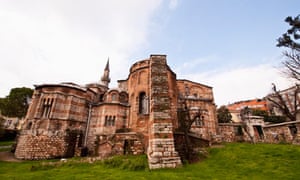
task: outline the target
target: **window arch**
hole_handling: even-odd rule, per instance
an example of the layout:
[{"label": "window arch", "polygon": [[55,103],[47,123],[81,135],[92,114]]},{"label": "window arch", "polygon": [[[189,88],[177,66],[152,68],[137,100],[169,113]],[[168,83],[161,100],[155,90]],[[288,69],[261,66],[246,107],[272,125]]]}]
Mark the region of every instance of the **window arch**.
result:
[{"label": "window arch", "polygon": [[29,130],[30,130],[32,126],[32,122],[29,122],[27,125],[26,129]]},{"label": "window arch", "polygon": [[116,116],[105,116],[105,121],[104,126],[115,126]]},{"label": "window arch", "polygon": [[116,93],[112,93],[111,96],[111,100],[113,101],[117,101],[117,94]]},{"label": "window arch", "polygon": [[206,118],[202,115],[203,116],[199,116],[195,117],[195,125],[198,126],[203,126],[204,124],[204,118]]},{"label": "window arch", "polygon": [[42,101],[42,117],[45,118],[49,118],[50,116],[50,115],[52,108],[54,100],[55,99],[49,98],[44,98]]},{"label": "window arch", "polygon": [[120,102],[123,103],[128,103],[128,95],[126,93],[122,92],[119,96]]},{"label": "window arch", "polygon": [[148,114],[148,97],[147,97],[145,92],[141,92],[139,95],[139,114]]}]

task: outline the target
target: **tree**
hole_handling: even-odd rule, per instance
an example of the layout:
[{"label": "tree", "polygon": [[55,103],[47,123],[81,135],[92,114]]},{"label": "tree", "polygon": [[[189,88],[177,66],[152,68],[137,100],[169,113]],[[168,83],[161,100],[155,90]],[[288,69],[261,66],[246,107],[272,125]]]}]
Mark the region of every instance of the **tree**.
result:
[{"label": "tree", "polygon": [[289,49],[289,51],[284,51],[283,54],[286,58],[282,63],[284,67],[284,73],[286,73],[289,77],[294,79],[298,81],[300,81],[300,41],[299,43],[300,37],[300,15],[297,16],[293,18],[289,16],[284,20],[292,27],[286,31],[280,38],[277,39],[277,46],[280,47],[284,47]]},{"label": "tree", "polygon": [[183,143],[184,147],[183,149],[184,151],[184,158],[190,162],[192,162],[194,157],[195,153],[193,149],[192,145],[189,138],[189,134],[193,123],[204,114],[208,110],[200,109],[194,110],[190,109],[187,105],[187,102],[184,100],[182,103],[182,108],[179,108],[177,113],[179,122],[179,130],[183,132],[184,136],[184,142],[186,143]]},{"label": "tree", "polygon": [[254,109],[252,111],[252,115],[256,116],[260,116],[264,117],[264,121],[266,122],[275,123],[280,123],[285,122],[285,117],[283,116],[279,116],[274,114],[274,113],[269,115],[269,114],[266,110]]},{"label": "tree", "polygon": [[222,107],[221,105],[221,107],[217,109],[217,118],[219,123],[228,123],[232,121],[232,116],[227,107],[223,105]]},{"label": "tree", "polygon": [[14,88],[10,91],[9,95],[4,98],[1,98],[0,101],[0,106],[1,114],[5,116],[12,117],[18,117],[20,118],[25,116],[29,105],[29,100],[31,97],[33,93],[33,90],[29,88],[23,87],[21,88]]},{"label": "tree", "polygon": [[290,122],[291,121],[296,121],[297,119],[297,115],[300,111],[300,103],[298,97],[298,96],[300,93],[300,87],[297,83],[295,86],[295,87],[289,89],[289,91],[285,93],[278,91],[275,84],[271,84],[273,85],[273,94],[269,95],[267,98],[271,103],[272,101],[272,105],[280,110],[282,114],[288,118]]}]

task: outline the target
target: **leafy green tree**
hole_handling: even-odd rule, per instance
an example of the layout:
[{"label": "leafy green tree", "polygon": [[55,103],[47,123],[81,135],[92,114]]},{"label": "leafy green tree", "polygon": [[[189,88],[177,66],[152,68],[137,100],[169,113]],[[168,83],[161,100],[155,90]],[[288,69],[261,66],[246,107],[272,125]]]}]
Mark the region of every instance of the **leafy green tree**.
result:
[{"label": "leafy green tree", "polygon": [[5,116],[12,117],[18,117],[20,118],[25,116],[29,105],[29,99],[32,97],[33,91],[32,89],[24,87],[20,88],[14,88],[10,91],[9,95],[4,98],[1,98],[0,101],[0,106],[1,114]]},{"label": "leafy green tree", "polygon": [[289,28],[286,33],[284,33],[281,37],[277,39],[277,46],[280,47],[284,47],[290,49],[283,52],[283,53],[286,58],[282,63],[284,67],[284,71],[288,76],[289,77],[294,79],[298,81],[300,81],[300,15],[299,15],[295,17],[288,16],[285,20],[290,26],[290,30]]},{"label": "leafy green tree", "polygon": [[282,116],[271,115],[264,118],[265,123],[266,122],[275,123],[282,123],[286,121],[286,119],[285,121],[286,117]]},{"label": "leafy green tree", "polygon": [[232,121],[232,117],[231,114],[226,106],[222,105],[224,106],[221,106],[221,107],[217,109],[217,118],[219,123],[228,123]]},{"label": "leafy green tree", "polygon": [[273,114],[269,115],[269,114],[266,110],[254,109],[252,111],[252,115],[256,116],[260,116],[264,117],[264,121],[266,122],[275,123],[280,123],[285,122],[285,117],[283,116],[271,115]]}]

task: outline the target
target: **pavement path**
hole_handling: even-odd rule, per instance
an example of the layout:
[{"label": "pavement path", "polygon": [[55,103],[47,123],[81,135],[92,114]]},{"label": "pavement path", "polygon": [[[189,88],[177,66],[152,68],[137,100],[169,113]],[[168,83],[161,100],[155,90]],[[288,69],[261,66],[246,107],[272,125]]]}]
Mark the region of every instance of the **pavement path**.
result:
[{"label": "pavement path", "polygon": [[22,162],[22,160],[19,160],[15,158],[13,153],[9,152],[0,152],[0,161],[13,162]]}]

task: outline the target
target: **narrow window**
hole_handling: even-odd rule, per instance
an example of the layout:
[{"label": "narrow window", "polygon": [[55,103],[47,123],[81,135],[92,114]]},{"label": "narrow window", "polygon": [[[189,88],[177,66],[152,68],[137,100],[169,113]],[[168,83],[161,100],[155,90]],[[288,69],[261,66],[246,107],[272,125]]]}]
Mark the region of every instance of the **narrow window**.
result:
[{"label": "narrow window", "polygon": [[139,114],[148,114],[148,99],[145,93],[146,92],[141,92],[139,96]]},{"label": "narrow window", "polygon": [[104,126],[108,126],[108,116],[105,116],[105,121]]},{"label": "narrow window", "polygon": [[51,110],[53,103],[53,99],[49,98],[45,99],[43,99],[42,115],[42,117],[47,118],[51,117],[50,116]]},{"label": "narrow window", "polygon": [[120,102],[123,103],[128,103],[128,99],[126,94],[125,93],[121,93],[123,94],[120,94]]},{"label": "narrow window", "polygon": [[32,126],[32,122],[29,122],[26,128],[28,130],[30,130]]},{"label": "narrow window", "polygon": [[204,124],[204,116],[199,117],[201,116],[197,116],[195,120],[195,125],[198,126],[203,126]]},{"label": "narrow window", "polygon": [[101,94],[99,98],[99,101],[102,102],[104,101],[104,94]]},{"label": "narrow window", "polygon": [[114,116],[105,116],[105,122],[104,126],[114,126],[115,125],[115,121],[116,117]]},{"label": "narrow window", "polygon": [[112,126],[112,116],[109,116],[108,125],[108,126]]},{"label": "narrow window", "polygon": [[117,101],[117,95],[115,93],[111,95],[112,102],[113,101]]},{"label": "narrow window", "polygon": [[115,116],[113,116],[112,123],[111,123],[113,127],[115,124]]},{"label": "narrow window", "polygon": [[185,94],[187,97],[190,93],[190,90],[188,86],[186,84],[185,87]]},{"label": "narrow window", "polygon": [[200,123],[200,117],[198,115],[195,120],[195,124],[196,126],[200,126],[201,121]]}]

